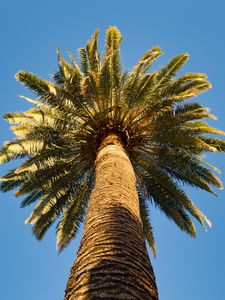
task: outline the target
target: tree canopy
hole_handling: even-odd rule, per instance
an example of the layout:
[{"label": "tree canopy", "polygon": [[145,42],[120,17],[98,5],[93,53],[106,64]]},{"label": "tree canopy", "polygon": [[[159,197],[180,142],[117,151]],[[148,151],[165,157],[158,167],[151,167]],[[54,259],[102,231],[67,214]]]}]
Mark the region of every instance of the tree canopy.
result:
[{"label": "tree canopy", "polygon": [[116,133],[121,139],[135,170],[143,226],[146,237],[155,255],[155,246],[152,228],[150,223],[148,201],[156,206],[182,230],[195,237],[196,231],[190,215],[197,219],[205,229],[205,224],[211,225],[210,221],[195,205],[183,189],[182,182],[215,194],[212,187],[222,188],[222,183],[214,173],[220,170],[204,161],[204,152],[225,152],[225,142],[216,136],[225,133],[208,125],[204,119],[217,119],[206,108],[191,99],[197,95],[208,90],[211,86],[204,73],[187,73],[178,77],[177,73],[190,57],[186,52],[173,57],[164,67],[149,73],[152,64],[163,54],[159,46],[153,47],[142,56],[132,70],[123,71],[120,55],[120,44],[123,37],[117,27],[109,27],[106,33],[104,56],[100,57],[98,49],[98,29],[94,34],[91,40],[87,42],[86,47],[78,49],[80,63],[76,63],[72,53],[68,52],[70,62],[66,61],[57,49],[59,68],[52,76],[52,81],[44,80],[29,72],[21,71],[15,77],[36,95],[35,99],[21,97],[31,103],[34,107],[24,112],[8,113],[3,116],[12,126],[11,128],[17,137],[13,141],[5,142],[0,154],[0,162],[4,163],[17,158],[24,158],[22,163],[2,177],[1,190],[6,192],[15,188],[15,197],[24,196],[20,206],[23,207],[38,202],[26,222],[33,225],[33,234],[41,240],[48,228],[58,219],[56,227],[58,249],[61,251],[74,238],[83,219],[94,182],[94,165],[97,152],[102,141],[109,133]]}]

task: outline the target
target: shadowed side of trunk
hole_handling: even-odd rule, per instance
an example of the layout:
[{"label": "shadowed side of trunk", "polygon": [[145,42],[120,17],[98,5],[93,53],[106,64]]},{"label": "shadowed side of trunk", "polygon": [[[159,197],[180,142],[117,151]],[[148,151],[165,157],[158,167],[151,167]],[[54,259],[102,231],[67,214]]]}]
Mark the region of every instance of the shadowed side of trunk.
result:
[{"label": "shadowed side of trunk", "polygon": [[84,230],[77,258],[74,263],[67,285],[64,300],[106,299],[153,300],[158,299],[154,273],[148,257],[143,232],[139,209],[139,202],[136,187],[136,182],[133,168],[120,140],[116,135],[112,134],[107,136],[100,147],[96,160],[96,169],[95,186],[92,193],[86,216]]}]

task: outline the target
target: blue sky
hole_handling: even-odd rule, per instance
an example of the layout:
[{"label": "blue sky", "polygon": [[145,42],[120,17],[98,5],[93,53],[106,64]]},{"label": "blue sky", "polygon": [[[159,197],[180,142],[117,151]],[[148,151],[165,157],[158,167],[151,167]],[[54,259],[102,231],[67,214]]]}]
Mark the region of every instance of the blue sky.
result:
[{"label": "blue sky", "polygon": [[[63,55],[69,49],[75,54],[76,49],[84,45],[96,28],[100,28],[100,48],[103,52],[105,30],[110,25],[115,25],[123,32],[122,57],[125,69],[130,69],[144,52],[155,45],[160,45],[165,53],[155,66],[161,66],[174,55],[184,52],[190,53],[190,60],[182,72],[203,72],[207,74],[214,88],[199,98],[200,102],[211,109],[218,117],[218,121],[210,123],[225,130],[225,119],[224,60],[225,46],[224,33],[225,23],[224,14],[225,6],[222,0],[208,1],[153,1],[149,0],[129,1],[79,1],[66,0],[12,1],[8,0],[1,3],[0,30],[1,34],[0,61],[0,83],[1,87],[0,114],[11,111],[22,111],[30,106],[17,96],[30,94],[13,77],[18,70],[31,71],[46,79],[57,69],[56,47],[60,45]],[[160,300],[200,300],[223,299],[225,292],[225,248],[224,233],[225,191],[218,191],[217,198],[200,191],[187,188],[188,193],[213,223],[213,228],[206,232],[197,225],[198,239],[189,238],[157,211],[153,209],[151,215],[157,241],[158,256],[155,260],[150,253],[158,284]],[[76,255],[79,239],[74,240],[60,256],[56,253],[54,229],[50,230],[43,241],[39,242],[32,236],[30,226],[23,224],[32,208],[20,209],[18,200],[13,199],[13,194],[0,194],[0,234],[1,238],[0,259],[1,298],[5,300],[63,300],[64,291],[70,268]],[[224,156],[220,154],[208,156],[209,162],[218,166],[222,171],[221,179],[225,182],[225,169]],[[12,138],[8,125],[1,117],[0,122],[0,135],[1,143]],[[15,164],[1,165],[0,176]]]}]

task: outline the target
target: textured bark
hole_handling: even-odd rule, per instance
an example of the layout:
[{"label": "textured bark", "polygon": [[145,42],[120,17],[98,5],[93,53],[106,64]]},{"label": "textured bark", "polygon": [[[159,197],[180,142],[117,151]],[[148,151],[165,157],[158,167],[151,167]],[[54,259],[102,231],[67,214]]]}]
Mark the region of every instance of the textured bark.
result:
[{"label": "textured bark", "polygon": [[96,160],[95,186],[92,193],[86,216],[83,235],[77,257],[71,269],[71,273],[67,285],[64,300],[108,299],[115,300],[123,299],[136,300],[154,300],[158,299],[156,283],[152,267],[150,263],[145,243],[139,209],[139,203],[136,188],[136,181],[132,165],[125,151],[119,138],[116,135],[112,134],[106,137],[100,147]]}]

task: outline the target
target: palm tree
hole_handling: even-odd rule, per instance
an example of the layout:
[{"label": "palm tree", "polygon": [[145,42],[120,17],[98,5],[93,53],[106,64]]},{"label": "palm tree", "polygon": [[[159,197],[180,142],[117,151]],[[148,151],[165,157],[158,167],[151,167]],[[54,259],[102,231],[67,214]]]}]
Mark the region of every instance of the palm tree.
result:
[{"label": "palm tree", "polygon": [[10,171],[2,179],[1,188],[4,192],[15,189],[15,196],[25,196],[21,203],[21,208],[38,202],[26,223],[32,224],[33,233],[38,239],[42,239],[48,228],[58,219],[56,229],[58,250],[62,251],[76,235],[77,231],[85,216],[84,230],[77,257],[71,269],[71,274],[66,287],[65,300],[96,299],[159,299],[154,274],[146,248],[145,239],[155,256],[156,250],[149,215],[149,202],[157,207],[182,230],[192,236],[196,234],[190,215],[197,219],[203,227],[210,222],[204,214],[200,212],[179,184],[184,183],[214,193],[212,185],[222,189],[222,184],[212,171],[219,170],[203,160],[203,153],[208,152],[225,151],[225,142],[211,135],[224,135],[223,131],[213,128],[202,120],[206,118],[216,119],[208,110],[198,103],[185,101],[207,90],[211,87],[204,73],[188,73],[177,78],[176,74],[189,57],[186,53],[175,56],[166,66],[149,74],[148,69],[162,53],[160,47],[155,47],[146,52],[130,72],[122,72],[119,47],[123,36],[116,27],[109,27],[106,33],[106,52],[101,60],[98,50],[98,30],[84,48],[79,48],[80,62],[79,66],[69,51],[70,63],[66,62],[58,49],[59,70],[53,74],[53,82],[43,80],[31,73],[22,71],[17,74],[16,78],[37,95],[37,99],[24,98],[36,107],[23,112],[5,114],[4,118],[11,124],[15,124],[11,128],[17,136],[14,141],[5,143],[0,153],[0,159],[2,163],[18,158],[25,158],[20,166]]}]

